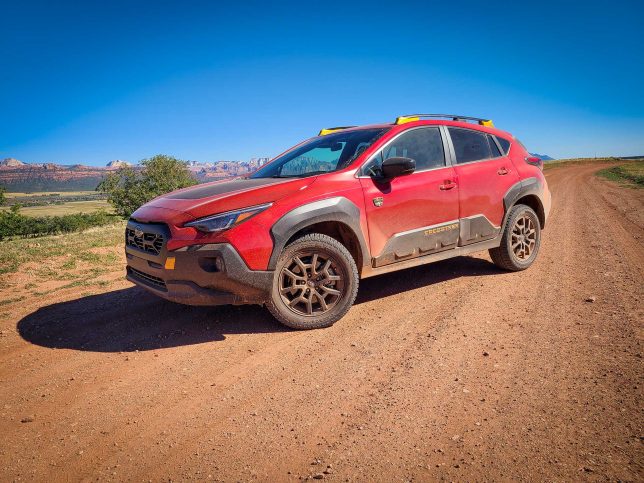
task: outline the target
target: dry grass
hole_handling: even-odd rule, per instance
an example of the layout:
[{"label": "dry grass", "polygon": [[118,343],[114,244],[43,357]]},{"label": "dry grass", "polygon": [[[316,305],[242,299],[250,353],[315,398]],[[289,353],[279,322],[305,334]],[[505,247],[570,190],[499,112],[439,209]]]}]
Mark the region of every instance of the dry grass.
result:
[{"label": "dry grass", "polygon": [[549,161],[544,163],[544,170],[547,170],[551,169],[565,166],[586,164],[595,163],[617,162],[624,161],[619,158],[611,157],[605,157],[601,158],[581,158],[561,159],[553,161]]},{"label": "dry grass", "polygon": [[[22,207],[20,213],[26,216],[38,217],[43,216],[59,216],[78,213],[90,213],[103,210],[109,213],[113,212],[112,206],[105,200],[97,200],[95,201],[80,201],[66,202],[58,204],[52,204],[37,206]],[[5,206],[1,208],[7,210],[10,208]]]},{"label": "dry grass", "polygon": [[49,236],[32,239],[15,239],[0,242],[0,311],[17,304],[26,299],[57,296],[63,293],[98,293],[114,283],[123,281],[125,260],[123,246],[124,221],[113,225],[88,229],[87,231],[55,236]]},{"label": "dry grass", "polygon": [[6,193],[6,198],[15,198],[30,197],[39,196],[46,197],[55,195],[66,196],[88,196],[95,195],[97,191],[54,191],[52,192],[33,192],[29,193],[13,192]]},{"label": "dry grass", "polygon": [[[0,274],[7,274],[14,273],[27,263],[40,264],[36,271],[45,277],[58,276],[69,269],[75,269],[77,262],[86,262],[101,266],[108,266],[114,261],[114,257],[100,253],[100,249],[111,248],[122,251],[125,221],[108,226],[92,228],[85,231],[60,235],[34,238],[0,241]],[[53,267],[51,261],[56,261]]]},{"label": "dry grass", "polygon": [[637,161],[616,166],[599,171],[597,175],[631,188],[644,188],[644,160],[639,160]]}]

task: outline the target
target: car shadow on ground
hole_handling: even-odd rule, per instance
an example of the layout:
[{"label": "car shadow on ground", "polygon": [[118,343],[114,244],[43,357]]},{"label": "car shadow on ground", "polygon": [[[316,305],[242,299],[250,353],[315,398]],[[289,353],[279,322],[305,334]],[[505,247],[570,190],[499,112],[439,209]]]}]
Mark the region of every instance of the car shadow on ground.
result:
[{"label": "car shadow on ground", "polygon": [[491,276],[506,273],[487,260],[465,256],[441,261],[370,278],[361,281],[359,291],[355,304],[363,303],[423,287],[439,284],[446,281],[458,278],[477,276]]},{"label": "car shadow on ground", "polygon": [[[191,307],[165,301],[137,287],[122,289],[41,307],[18,322],[17,329],[23,339],[39,346],[99,352],[113,352],[144,351],[225,340],[225,334],[239,334],[284,332],[290,330],[274,320],[267,310],[258,306]],[[461,257],[363,280],[355,303],[359,304],[411,290],[440,283],[455,278],[485,275],[493,275],[503,273],[488,261],[476,258]]]}]

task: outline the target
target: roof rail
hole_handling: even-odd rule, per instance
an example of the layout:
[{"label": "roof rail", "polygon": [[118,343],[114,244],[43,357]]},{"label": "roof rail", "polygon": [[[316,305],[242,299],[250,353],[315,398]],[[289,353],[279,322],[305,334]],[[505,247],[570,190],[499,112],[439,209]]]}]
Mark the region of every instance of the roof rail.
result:
[{"label": "roof rail", "polygon": [[342,126],[338,127],[334,127],[321,129],[318,135],[318,136],[322,136],[346,129],[352,128],[357,126]]},{"label": "roof rail", "polygon": [[458,115],[452,114],[411,114],[397,117],[395,123],[397,125],[420,120],[422,118],[446,118],[450,119],[454,121],[476,121],[480,125],[490,127],[494,127],[492,120],[467,116]]}]

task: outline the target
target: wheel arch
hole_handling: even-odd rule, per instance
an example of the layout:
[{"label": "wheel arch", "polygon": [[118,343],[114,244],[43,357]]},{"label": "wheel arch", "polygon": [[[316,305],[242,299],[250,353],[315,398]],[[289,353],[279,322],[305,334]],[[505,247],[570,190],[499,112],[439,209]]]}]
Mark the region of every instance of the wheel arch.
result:
[{"label": "wheel arch", "polygon": [[344,223],[339,221],[322,221],[307,226],[294,233],[287,241],[284,246],[288,246],[291,242],[300,237],[312,233],[317,233],[326,235],[338,241],[349,251],[358,267],[362,267],[363,259],[363,254],[361,249],[359,240],[353,229]]},{"label": "wheel arch", "polygon": [[343,197],[335,197],[306,204],[292,210],[281,217],[270,229],[274,244],[268,267],[269,271],[275,269],[279,256],[287,245],[300,236],[310,233],[320,233],[332,237],[344,245],[353,257],[357,267],[361,273],[364,266],[370,262],[369,251],[360,226],[360,209],[349,200]]},{"label": "wheel arch", "polygon": [[545,223],[545,211],[542,203],[538,196],[533,194],[529,194],[522,197],[517,200],[513,205],[521,204],[526,205],[533,209],[537,215],[539,222],[540,228],[544,229]]},{"label": "wheel arch", "polygon": [[502,226],[504,226],[510,211],[512,207],[518,204],[523,204],[528,206],[534,210],[537,215],[541,229],[545,228],[546,216],[542,195],[544,187],[542,182],[537,178],[528,178],[517,183],[508,190],[503,199],[504,203],[505,213]]}]

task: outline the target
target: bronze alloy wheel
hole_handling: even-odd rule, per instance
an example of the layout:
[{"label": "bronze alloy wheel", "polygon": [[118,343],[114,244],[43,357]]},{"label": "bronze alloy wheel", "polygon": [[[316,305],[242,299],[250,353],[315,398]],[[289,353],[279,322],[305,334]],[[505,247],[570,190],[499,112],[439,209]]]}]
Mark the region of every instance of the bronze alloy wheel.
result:
[{"label": "bronze alloy wheel", "polygon": [[519,260],[524,261],[528,260],[533,253],[536,245],[537,234],[533,218],[526,213],[516,219],[516,221],[512,229],[511,240],[511,245],[513,253]]},{"label": "bronze alloy wheel", "polygon": [[322,233],[309,233],[293,240],[282,252],[276,264],[272,288],[266,303],[266,307],[276,319],[288,327],[296,329],[317,329],[331,326],[345,315],[352,305],[356,297],[359,283],[359,274],[354,258],[345,246],[338,240]]},{"label": "bronze alloy wheel", "polygon": [[333,308],[342,297],[346,277],[339,263],[329,254],[322,251],[303,251],[295,254],[282,268],[279,278],[279,293],[282,300],[289,309],[300,316],[316,316],[324,314]]},{"label": "bronze alloy wheel", "polygon": [[540,221],[534,210],[526,205],[518,204],[511,208],[507,216],[501,236],[499,246],[488,250],[493,262],[502,269],[513,271],[525,270],[535,261],[540,247]]}]

